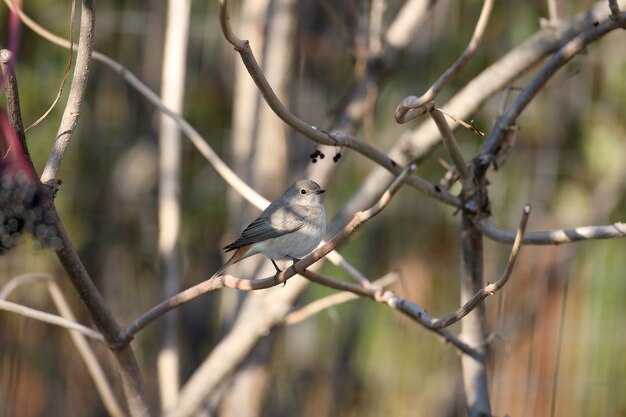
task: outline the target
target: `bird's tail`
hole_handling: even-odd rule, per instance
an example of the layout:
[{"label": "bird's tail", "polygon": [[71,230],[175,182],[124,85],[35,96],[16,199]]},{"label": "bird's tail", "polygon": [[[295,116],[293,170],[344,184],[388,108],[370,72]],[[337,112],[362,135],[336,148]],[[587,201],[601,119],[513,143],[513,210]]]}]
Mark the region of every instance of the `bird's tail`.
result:
[{"label": "bird's tail", "polygon": [[232,265],[236,263],[245,258],[249,250],[252,245],[247,245],[237,249],[229,259],[216,271],[210,279],[213,279],[223,274],[224,271]]}]

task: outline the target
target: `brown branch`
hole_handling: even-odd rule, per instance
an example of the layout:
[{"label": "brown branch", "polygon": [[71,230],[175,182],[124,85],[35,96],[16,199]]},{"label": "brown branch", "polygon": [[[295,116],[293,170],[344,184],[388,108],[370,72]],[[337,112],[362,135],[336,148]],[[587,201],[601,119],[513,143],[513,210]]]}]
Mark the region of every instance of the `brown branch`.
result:
[{"label": "brown branch", "polygon": [[433,320],[424,309],[410,301],[399,297],[391,291],[384,291],[379,297],[380,302],[387,304],[390,307],[399,311],[422,326],[438,335],[441,341],[454,347],[460,352],[472,358],[479,363],[484,363],[485,356],[462,341],[456,336],[445,329],[435,328],[430,325]]},{"label": "brown branch", "polygon": [[232,288],[244,291],[249,291],[269,288],[283,283],[296,274],[302,274],[310,266],[321,259],[343,242],[363,224],[384,209],[406,179],[416,168],[416,164],[409,164],[393,182],[378,200],[376,204],[366,211],[356,213],[351,221],[338,233],[332,239],[320,246],[310,254],[283,271],[271,277],[249,280],[227,275],[217,276],[187,289],[164,301],[151,309],[127,326],[124,332],[124,340],[130,340],[139,331],[149,324],[169,311],[206,293],[221,288]]},{"label": "brown branch", "polygon": [[436,98],[440,91],[461,71],[474,55],[484,35],[491,12],[493,8],[494,0],[485,0],[477,23],[473,34],[465,50],[453,65],[447,69],[427,91],[420,97],[410,96],[404,99],[398,106],[395,111],[395,118],[398,123],[405,123],[424,113],[422,107]]}]

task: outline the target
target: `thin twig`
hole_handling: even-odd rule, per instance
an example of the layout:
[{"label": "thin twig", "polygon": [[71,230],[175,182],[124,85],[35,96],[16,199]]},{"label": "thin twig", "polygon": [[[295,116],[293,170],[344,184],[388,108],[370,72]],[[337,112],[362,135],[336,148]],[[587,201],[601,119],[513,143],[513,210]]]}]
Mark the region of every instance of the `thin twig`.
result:
[{"label": "thin twig", "polygon": [[48,281],[53,279],[50,275],[42,273],[27,273],[25,274],[19,275],[12,278],[4,285],[0,291],[0,300],[4,300],[8,298],[11,293],[21,286],[27,284],[34,282],[43,281]]},{"label": "thin twig", "polygon": [[[451,114],[460,119],[466,119],[480,107],[486,100],[499,92],[532,68],[542,62],[547,55],[555,52],[576,35],[586,30],[596,22],[602,21],[608,13],[605,0],[595,3],[586,9],[564,20],[555,28],[538,32],[507,53],[471,80],[442,107],[447,114]],[[433,120],[426,120],[414,129],[404,133],[388,152],[391,157],[402,163],[412,160],[419,162],[429,156],[439,144],[441,136]],[[370,172],[361,186],[335,216],[330,229],[335,230],[338,226],[345,224],[356,210],[374,199],[376,195],[382,191],[388,182],[389,175],[386,169],[377,167]],[[422,1],[410,1],[405,4],[413,3],[417,5],[427,3]]]},{"label": "thin twig", "polygon": [[440,112],[435,106],[429,113],[437,125],[442,136],[442,139],[450,154],[459,174],[465,185],[471,186],[471,179],[469,169],[454,135],[441,111]]},{"label": "thin twig", "polygon": [[[143,96],[161,111],[173,119],[180,127],[187,137],[198,150],[211,164],[227,183],[254,206],[262,210],[269,205],[269,201],[259,194],[231,170],[214,151],[207,142],[182,116],[165,105],[158,95],[149,88],[137,77],[125,67],[109,57],[97,51],[93,52],[93,58],[109,67],[123,78]],[[23,13],[22,9],[17,9],[17,14],[26,26],[42,37],[61,47],[67,48],[71,46],[66,40],[53,34],[42,27]],[[362,283],[368,279],[349,263],[336,251],[332,251],[326,257],[334,264],[341,267],[358,281]],[[418,177],[414,176],[406,181],[416,188],[420,188],[428,193],[435,192],[435,187]],[[443,198],[448,200],[450,204],[457,205],[458,201],[453,196],[444,194]]]},{"label": "thin twig", "polygon": [[484,35],[491,12],[493,8],[494,0],[485,0],[473,34],[465,50],[453,65],[447,69],[427,91],[420,97],[410,96],[404,99],[398,106],[395,111],[395,118],[398,123],[405,123],[409,121],[423,113],[419,109],[431,101],[435,99],[438,93],[461,71],[474,55]]},{"label": "thin twig", "polygon": [[626,20],[626,14],[622,13],[617,19],[611,15],[591,26],[570,40],[555,53],[521,92],[516,98],[506,112],[499,117],[494,127],[481,147],[481,154],[474,159],[479,163],[484,160],[486,155],[495,155],[505,136],[504,133],[507,128],[512,125],[521,113],[532,100],[542,89],[551,77],[562,67],[585,48],[589,44],[604,35],[620,27]]},{"label": "thin twig", "polygon": [[15,72],[12,53],[5,48],[0,51],[0,67],[2,71],[2,78],[4,91],[6,99],[6,111],[8,119],[21,144],[27,160],[35,173],[28,150],[22,118],[19,98],[17,78]]},{"label": "thin twig", "polygon": [[[70,331],[69,335],[87,368],[89,373],[93,380],[97,390],[109,414],[114,417],[122,417],[126,415],[123,411],[103,370],[93,350],[82,334]],[[76,319],[56,281],[50,277],[47,281],[48,290],[55,305],[61,316],[68,320],[76,322]]]},{"label": "thin twig", "polygon": [[415,170],[416,165],[411,162],[392,183],[379,199],[374,206],[363,212],[357,212],[349,223],[329,241],[320,246],[309,255],[272,277],[248,280],[228,275],[217,276],[185,290],[155,306],[128,325],[124,332],[124,339],[129,340],[139,331],[149,324],[169,311],[205,293],[222,288],[232,288],[244,291],[249,291],[268,288],[284,283],[291,277],[298,273],[302,275],[307,268],[322,258],[344,241],[361,226],[387,206],[393,196],[411,173]]},{"label": "thin twig", "polygon": [[[291,325],[299,323],[327,309],[360,297],[354,291],[346,290],[345,291],[328,296],[314,301],[297,310],[291,312],[284,318],[284,325]],[[391,272],[375,281],[370,283],[370,288],[378,287],[381,288],[389,285],[396,281],[398,276],[398,272]],[[322,276],[307,270],[304,274],[305,277],[315,282],[320,282],[310,278],[313,276]],[[334,282],[341,282],[342,281],[330,280]],[[326,285],[324,282],[322,285]]]},{"label": "thin twig", "polygon": [[529,205],[525,205],[524,209],[511,251],[506,269],[501,276],[495,283],[487,285],[478,292],[462,306],[455,311],[439,319],[434,320],[431,325],[435,328],[443,328],[447,327],[463,318],[478,306],[487,297],[493,295],[506,284],[511,274],[523,243],[524,236],[531,209]]},{"label": "thin twig", "polygon": [[[243,181],[224,163],[201,135],[181,116],[163,104],[158,95],[150,89],[125,67],[104,54],[94,51],[93,59],[103,63],[119,74],[134,88],[160,110],[170,116],[180,125],[181,129],[192,143],[229,185],[254,205],[262,209],[270,203],[253,190],[248,184]],[[353,136],[344,134],[329,134],[306,124],[311,129],[306,132],[315,136],[309,137],[319,143],[349,148],[353,149],[369,159],[380,164],[387,170],[398,176],[402,168],[389,157],[367,143]],[[459,199],[446,191],[440,189],[417,175],[413,175],[407,180],[407,184],[427,195],[454,207],[459,207],[461,203]],[[65,48],[69,47],[68,41],[48,31],[36,23],[19,9],[14,7],[9,0],[4,0],[9,7],[16,12],[24,24],[36,33],[53,43]],[[313,133],[317,129],[317,134]]]},{"label": "thin twig", "polygon": [[80,32],[76,63],[68,98],[61,122],[57,133],[55,142],[41,177],[42,183],[55,187],[54,182],[58,180],[59,171],[66,151],[80,116],[82,103],[87,86],[91,57],[93,50],[95,23],[95,4],[93,0],[82,0],[81,9]]},{"label": "thin twig", "polygon": [[60,316],[49,313],[28,307],[2,299],[0,302],[0,309],[22,315],[23,316],[51,324],[71,330],[77,331],[86,336],[98,341],[103,342],[104,339],[100,333],[88,327],[66,319]]},{"label": "thin twig", "polygon": [[[395,175],[400,175],[402,168],[387,155],[367,142],[348,134],[337,132],[328,133],[304,121],[287,109],[274,93],[256,59],[248,41],[242,41],[232,33],[228,17],[227,0],[220,0],[220,22],[227,41],[233,45],[240,56],[250,75],[269,106],[284,122],[298,132],[319,144],[350,148],[383,167]],[[444,190],[438,190],[430,183],[414,174],[407,183],[422,192],[449,205],[459,206],[461,201]]]},{"label": "thin twig", "polygon": [[[332,263],[341,268],[346,272],[353,278],[362,286],[366,288],[372,284],[371,281],[339,253],[335,249],[326,255],[326,259],[330,260]],[[326,243],[323,240],[322,244]]]},{"label": "thin twig", "polygon": [[399,311],[422,326],[438,335],[441,341],[454,347],[463,354],[468,356],[481,363],[484,363],[485,359],[484,355],[466,344],[457,337],[445,329],[435,328],[430,325],[433,320],[424,309],[409,300],[401,298],[391,291],[384,291],[377,297],[377,301],[387,304],[390,307]]},{"label": "thin twig", "polygon": [[[11,278],[3,287],[0,293],[0,300],[4,300],[14,291],[21,286],[36,282],[46,282],[49,293],[61,317],[52,315],[61,319],[59,325],[70,330],[76,330],[69,332],[70,337],[84,362],[90,374],[106,408],[110,415],[116,417],[123,417],[125,414],[114,395],[111,386],[106,378],[103,370],[85,336],[93,338],[100,342],[104,342],[102,334],[78,323],[57,283],[51,275],[40,273],[28,273]],[[81,329],[77,329],[73,326],[67,327],[65,323],[81,326]],[[84,333],[85,329],[89,330],[88,335]],[[37,320],[38,317],[31,317]]]},{"label": "thin twig", "polygon": [[435,321],[427,314],[425,310],[408,300],[400,298],[396,294],[389,290],[385,290],[382,286],[373,285],[368,288],[364,288],[354,284],[336,280],[312,271],[306,270],[301,274],[311,281],[333,288],[353,293],[355,297],[360,296],[367,297],[377,302],[382,303],[404,314],[422,326],[438,335],[443,342],[452,345],[462,353],[470,356],[481,362],[484,358],[480,353],[468,346],[452,334],[440,328],[434,327],[431,323]]},{"label": "thin twig", "polygon": [[[455,311],[439,319],[430,317],[424,309],[408,300],[400,298],[392,292],[378,287],[364,288],[353,284],[335,280],[314,272],[306,270],[302,274],[310,280],[333,288],[351,292],[357,296],[365,296],[379,302],[383,302],[393,308],[401,311],[415,321],[432,331],[441,330],[455,323],[475,309],[486,298],[494,294],[502,288],[509,279],[523,243],[525,231],[530,213],[530,205],[525,205],[507,265],[503,273],[494,284],[489,284],[476,293],[473,297]],[[462,345],[452,338],[445,335],[445,339],[466,353],[476,356],[476,352]]]},{"label": "thin twig", "polygon": [[62,95],[65,84],[70,72],[72,66],[73,60],[73,48],[74,42],[73,37],[73,33],[75,17],[76,0],[73,0],[72,3],[70,17],[69,33],[70,35],[69,39],[70,45],[68,62],[58,90],[55,98],[47,110],[34,122],[30,126],[25,129],[25,132],[36,126],[42,122],[49,114],[54,108],[58,102]]}]

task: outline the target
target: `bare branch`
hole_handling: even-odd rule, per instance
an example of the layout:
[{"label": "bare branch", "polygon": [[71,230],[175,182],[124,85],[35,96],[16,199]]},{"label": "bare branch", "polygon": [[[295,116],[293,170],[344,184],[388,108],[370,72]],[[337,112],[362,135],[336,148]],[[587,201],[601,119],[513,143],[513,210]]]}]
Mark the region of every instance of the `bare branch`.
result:
[{"label": "bare branch", "polygon": [[3,48],[0,52],[0,67],[2,71],[2,78],[6,102],[6,110],[9,121],[21,144],[27,160],[31,165],[34,172],[34,167],[30,158],[28,151],[21,112],[19,97],[17,80],[14,69],[13,57],[10,51]]},{"label": "bare branch", "polygon": [[548,81],[555,73],[588,45],[602,36],[616,29],[620,28],[620,24],[626,22],[626,14],[621,14],[618,19],[609,16],[593,24],[569,41],[554,54],[516,98],[506,112],[499,117],[494,127],[481,147],[481,153],[476,160],[480,163],[480,159],[485,158],[485,154],[495,155],[505,137],[505,130],[510,127],[534,97],[538,94]]},{"label": "bare branch", "polygon": [[[349,292],[357,296],[367,297],[377,302],[385,304],[392,308],[401,312],[428,330],[433,332],[439,336],[440,340],[453,346],[462,353],[470,356],[478,361],[484,361],[483,355],[471,348],[460,340],[455,336],[443,329],[431,326],[436,320],[430,317],[424,309],[408,300],[399,297],[391,291],[385,289],[378,285],[372,285],[366,288],[351,283],[335,280],[312,271],[306,270],[301,274],[309,280],[329,287]],[[342,297],[339,299],[345,299],[347,302],[347,298]]]},{"label": "bare branch", "polygon": [[494,0],[485,0],[477,23],[473,34],[466,48],[462,54],[452,66],[448,68],[426,92],[420,97],[410,96],[404,99],[398,106],[395,111],[395,118],[398,123],[406,123],[421,114],[420,108],[436,98],[437,94],[461,71],[474,55],[484,35],[491,12],[493,8]]},{"label": "bare branch", "polygon": [[[114,417],[124,417],[125,413],[117,400],[102,368],[92,349],[82,334],[71,332],[69,334],[74,344],[85,364],[92,378],[100,396],[109,414]],[[55,280],[48,277],[48,290],[59,313],[66,319],[75,322],[76,319],[69,306],[58,285]]]},{"label": "bare branch", "polygon": [[616,0],[609,0],[609,7],[611,12],[611,16],[614,20],[618,21],[620,20],[621,12],[618,4]]},{"label": "bare branch", "polygon": [[442,139],[449,151],[456,168],[459,173],[461,178],[464,182],[464,186],[471,186],[471,179],[469,170],[466,162],[462,155],[461,151],[454,135],[441,111],[440,112],[435,106],[429,113],[434,120],[438,127],[442,136]]},{"label": "bare branch", "polygon": [[[85,337],[85,336],[93,338],[100,342],[104,342],[102,335],[98,332],[78,323],[59,287],[53,277],[49,275],[40,273],[27,273],[13,278],[5,284],[0,292],[0,300],[4,300],[15,290],[20,286],[36,282],[43,282],[47,283],[48,291],[56,307],[65,323],[61,321],[59,325],[73,331],[69,332],[70,337],[75,345],[89,372],[108,412],[111,416],[118,417],[122,417],[125,415],[113,393],[110,385],[97,359]],[[75,325],[84,327],[78,330],[72,327],[77,326]],[[69,327],[64,324],[71,323],[73,326]],[[88,334],[84,334],[84,329],[88,331]],[[38,317],[31,317],[37,320]],[[59,316],[50,315],[54,317]]]},{"label": "bare branch", "polygon": [[0,309],[3,310],[19,314],[23,316],[51,324],[71,330],[77,331],[86,336],[101,342],[103,341],[102,335],[98,332],[78,323],[66,319],[60,316],[49,313],[28,307],[2,299],[0,302]]},{"label": "bare branch", "polygon": [[41,116],[27,128],[26,127],[25,132],[38,125],[45,119],[54,108],[58,102],[61,97],[65,84],[70,72],[72,66],[73,60],[73,46],[74,44],[73,37],[75,16],[76,0],[73,0],[71,8],[69,29],[70,37],[70,41],[69,56],[67,65],[58,90],[55,98],[49,107],[42,116]]},{"label": "bare branch", "polygon": [[[179,114],[164,104],[160,97],[147,86],[137,77],[125,67],[109,57],[95,50],[92,58],[104,64],[117,73],[143,96],[160,110],[174,120],[192,143],[229,185],[253,205],[261,210],[269,205],[269,201],[259,194],[230,169],[208,144],[206,140]],[[44,38],[57,45],[66,48],[72,47],[70,43],[64,39],[55,35],[43,28],[23,13],[22,9],[15,9],[17,14],[26,26]],[[333,251],[325,257],[333,263],[343,268],[358,281],[367,280],[364,276],[344,259],[338,252]],[[437,193],[435,186],[414,175],[406,181],[416,188],[420,188],[427,193]],[[448,200],[450,204],[455,205],[460,204],[455,197],[445,193],[441,196]],[[9,0],[4,1],[11,7]]]},{"label": "bare branch", "polygon": [[[95,323],[107,344],[111,349],[118,363],[129,409],[133,417],[141,417],[149,415],[146,398],[137,363],[132,350],[127,342],[120,342],[120,329],[104,301],[87,272],[72,244],[57,213],[52,200],[44,194],[40,205],[45,211],[49,212],[54,220],[52,227],[56,231],[59,241],[53,248]],[[81,43],[91,43],[92,39],[88,40],[83,38],[93,36],[93,22],[94,18],[91,1],[85,0],[83,7],[81,25]],[[82,79],[76,82],[82,86],[70,90],[70,101],[74,104],[66,106],[66,112],[79,108],[85,88],[86,79]],[[21,112],[19,108],[19,101],[7,96],[14,107],[12,111],[15,126],[21,126]],[[79,53],[79,61],[87,61],[80,64],[85,78],[90,54],[89,47]],[[69,115],[62,123],[76,124],[78,115]],[[33,166],[27,152],[22,156],[28,159],[28,163]],[[10,306],[6,307],[19,310],[21,306]],[[78,78],[78,67],[74,74],[74,78]],[[58,164],[54,164],[58,170],[61,159]],[[54,318],[43,315],[48,319],[54,320]],[[40,187],[41,183],[37,182],[36,186]]]},{"label": "bare branch", "polygon": [[[450,334],[441,330],[455,323],[475,309],[487,297],[494,294],[506,284],[511,274],[521,248],[530,212],[530,205],[525,205],[506,269],[497,281],[493,284],[489,284],[479,291],[462,306],[454,312],[439,319],[430,317],[425,310],[408,300],[402,299],[390,291],[374,286],[366,288],[353,284],[335,280],[311,271],[306,270],[301,274],[310,280],[333,288],[351,292],[356,295],[368,297],[378,302],[382,302],[402,312],[429,330],[433,331],[462,352],[480,361],[484,360],[482,355],[469,347]],[[342,296],[327,303],[343,302],[351,299],[346,296]],[[326,302],[319,306],[311,307],[316,312],[322,309]],[[305,311],[304,315],[313,314]],[[295,320],[300,321],[297,315]]]},{"label": "bare branch", "polygon": [[123,339],[123,334],[104,300],[92,281],[65,230],[56,210],[52,206],[56,219],[54,224],[61,242],[60,246],[54,250],[81,299],[89,311],[90,316],[104,337],[107,344],[116,358],[121,376],[129,409],[133,417],[141,417],[149,415],[144,389],[136,359],[128,340]]},{"label": "bare branch", "polygon": [[41,179],[44,184],[53,185],[52,182],[58,180],[58,175],[65,152],[77,124],[84,95],[87,85],[89,70],[89,66],[93,49],[93,44],[95,21],[95,5],[93,0],[82,0],[81,13],[80,35],[76,63],[67,103],[57,135],[55,143],[42,174]]},{"label": "bare branch", "polygon": [[[280,118],[288,125],[300,133],[319,144],[344,147],[352,149],[383,167],[395,175],[400,175],[402,168],[384,153],[363,140],[348,134],[337,132],[328,133],[304,121],[289,111],[280,101],[273,91],[262,71],[251,49],[248,41],[240,41],[234,35],[226,39],[234,45],[249,73],[267,103],[276,114]],[[460,201],[446,191],[438,189],[428,182],[415,175],[407,183],[422,192],[449,205],[459,206]],[[223,28],[223,32],[229,36],[233,33],[229,26],[227,7],[227,0],[220,0],[220,24],[228,28]]]},{"label": "bare branch", "polygon": [[[291,325],[299,323],[315,315],[324,310],[358,298],[358,295],[354,291],[346,290],[345,291],[327,296],[312,302],[301,308],[291,312],[284,318],[284,325]],[[398,272],[390,272],[381,278],[373,282],[368,281],[371,289],[375,287],[384,287],[389,285],[396,281],[398,276]],[[319,274],[306,270],[304,276],[312,281],[317,282],[323,285],[328,284],[316,280],[317,277],[324,277]],[[327,279],[334,283],[339,281]],[[332,285],[328,285],[335,288]]]},{"label": "bare branch", "polygon": [[454,312],[439,319],[434,320],[431,325],[435,328],[443,328],[447,327],[463,318],[478,306],[487,297],[493,295],[505,285],[510,276],[523,243],[524,236],[531,209],[529,205],[525,205],[524,209],[511,251],[506,269],[498,280],[493,284],[489,284],[479,291],[462,306]]},{"label": "bare branch", "polygon": [[329,241],[320,246],[309,255],[272,277],[248,280],[228,275],[220,275],[189,288],[166,300],[154,307],[134,321],[125,329],[124,339],[129,340],[141,329],[167,312],[205,293],[222,288],[232,288],[244,291],[249,291],[268,288],[284,283],[291,277],[298,273],[302,275],[307,268],[322,258],[343,242],[362,225],[385,208],[406,179],[416,168],[416,164],[409,164],[383,194],[375,205],[365,212],[357,212],[349,223]]},{"label": "bare branch", "polygon": [[[619,238],[626,237],[626,224],[621,222],[617,222],[611,225],[593,226],[584,226],[568,229],[560,229],[545,231],[526,232],[523,242],[524,245],[554,245],[577,242],[585,240]],[[504,243],[512,243],[515,238],[515,232],[498,228],[486,219],[481,219],[476,224],[483,234],[492,240]]]},{"label": "bare branch", "polygon": [[16,276],[11,279],[4,285],[0,291],[0,300],[4,300],[8,298],[10,294],[20,286],[23,285],[34,282],[43,281],[48,281],[54,279],[49,275],[41,273],[27,273],[20,275]]},{"label": "bare branch", "polygon": [[[587,9],[563,21],[556,27],[538,32],[503,56],[470,81],[443,106],[446,113],[451,114],[460,119],[467,119],[486,100],[508,86],[513,81],[541,61],[547,55],[556,51],[572,38],[593,25],[594,22],[606,18],[606,0],[595,3]],[[412,160],[420,161],[425,158],[438,146],[441,136],[433,120],[426,120],[414,129],[403,134],[389,152],[390,157],[402,164]],[[346,222],[355,211],[373,201],[389,181],[390,176],[386,169],[376,167],[369,175],[359,190],[355,192],[348,202],[337,214],[331,225],[330,230],[335,230]]]},{"label": "bare branch", "polygon": [[454,347],[460,352],[468,356],[481,363],[483,363],[485,359],[484,355],[466,344],[453,334],[444,329],[433,328],[430,324],[433,320],[424,309],[410,301],[399,297],[391,291],[385,291],[377,297],[377,301],[385,303],[390,307],[399,311],[429,330],[437,334],[441,341]]},{"label": "bare branch", "polygon": [[[333,250],[326,255],[326,259],[330,260],[332,263],[341,268],[346,272],[353,278],[362,286],[367,288],[371,283],[367,277],[363,274],[343,257],[340,253],[335,250]],[[322,244],[326,243],[322,240]]]}]

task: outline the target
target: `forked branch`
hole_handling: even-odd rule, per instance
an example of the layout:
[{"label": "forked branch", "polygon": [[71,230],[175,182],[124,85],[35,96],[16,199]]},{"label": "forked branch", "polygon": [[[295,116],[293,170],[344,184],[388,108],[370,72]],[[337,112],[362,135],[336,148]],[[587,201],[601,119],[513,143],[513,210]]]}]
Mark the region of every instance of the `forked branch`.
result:
[{"label": "forked branch", "polygon": [[310,254],[290,267],[271,277],[247,280],[229,275],[222,275],[205,281],[183,291],[152,308],[130,324],[125,330],[125,339],[130,340],[140,330],[167,312],[208,292],[222,288],[232,288],[244,291],[248,291],[269,288],[283,283],[296,274],[303,274],[307,268],[325,256],[343,242],[366,222],[379,213],[388,205],[392,198],[407,178],[416,169],[416,165],[412,163],[402,170],[401,174],[392,183],[375,204],[368,210],[356,213],[351,221],[338,233],[332,239],[320,246]]}]

